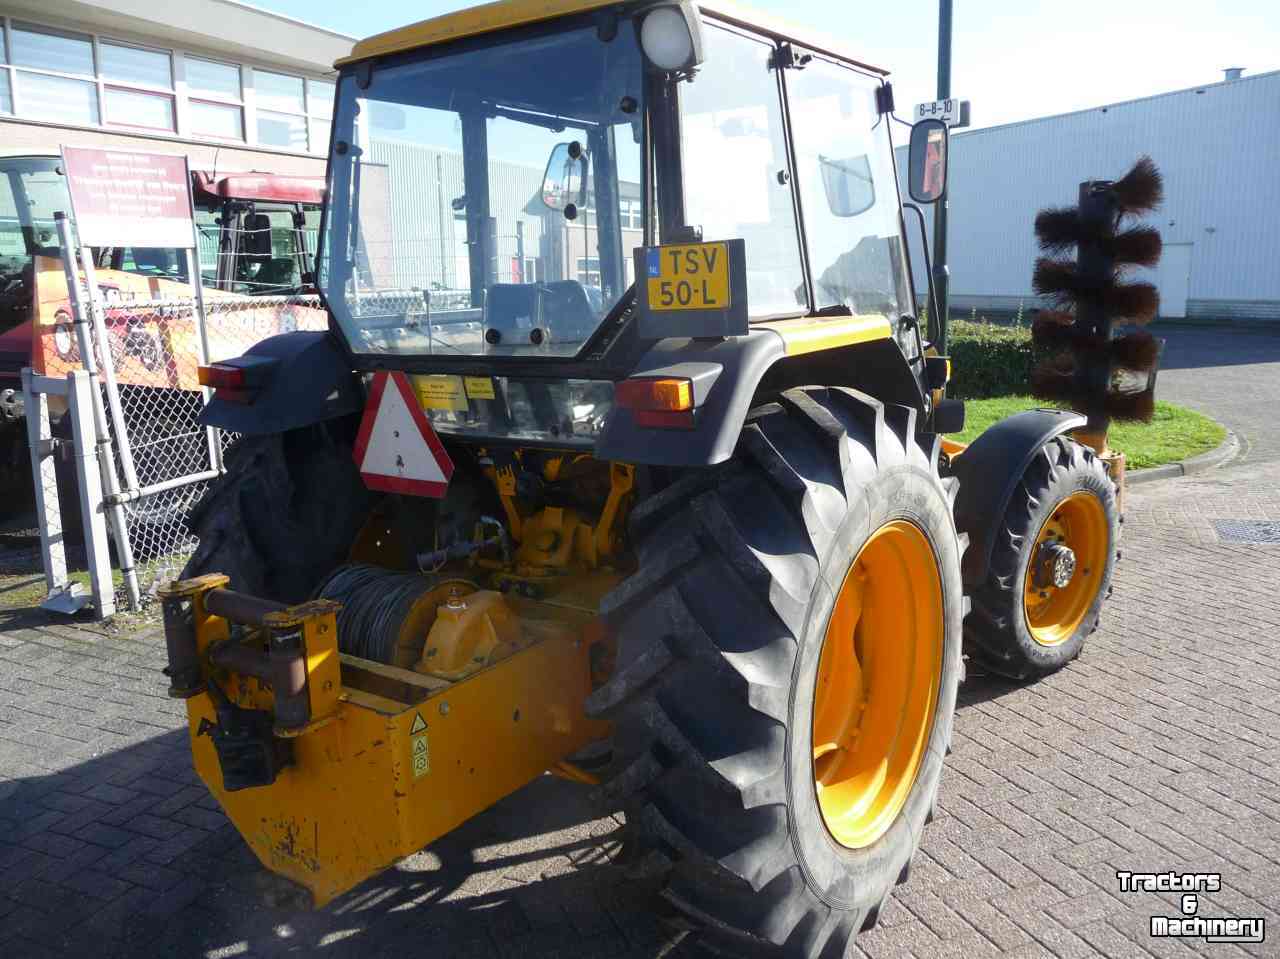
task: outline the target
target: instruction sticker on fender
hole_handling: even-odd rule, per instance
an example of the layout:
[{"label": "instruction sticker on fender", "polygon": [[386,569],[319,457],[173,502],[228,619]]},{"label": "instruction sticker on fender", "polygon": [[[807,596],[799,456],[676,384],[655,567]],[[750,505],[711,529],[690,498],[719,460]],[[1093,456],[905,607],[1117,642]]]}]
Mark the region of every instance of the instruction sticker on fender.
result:
[{"label": "instruction sticker on fender", "polygon": [[728,245],[725,241],[665,246],[647,249],[647,288],[649,309],[657,311],[700,310],[728,310],[731,305],[729,257]]}]

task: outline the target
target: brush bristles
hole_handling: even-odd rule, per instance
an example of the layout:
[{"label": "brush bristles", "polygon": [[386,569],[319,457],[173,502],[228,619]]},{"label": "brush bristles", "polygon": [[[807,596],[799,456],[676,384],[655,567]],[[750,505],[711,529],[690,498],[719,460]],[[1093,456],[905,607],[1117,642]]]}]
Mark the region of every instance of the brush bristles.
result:
[{"label": "brush bristles", "polygon": [[1162,250],[1162,241],[1158,231],[1150,227],[1133,227],[1115,236],[1111,244],[1111,252],[1117,264],[1128,264],[1149,267],[1154,266],[1159,260]]},{"label": "brush bristles", "polygon": [[1070,302],[1085,296],[1096,295],[1097,290],[1094,284],[1082,279],[1071,261],[1042,258],[1037,259],[1033,276],[1033,288],[1037,294],[1049,297],[1059,302]]},{"label": "brush bristles", "polygon": [[1105,291],[1105,302],[1107,310],[1117,319],[1124,319],[1137,324],[1145,324],[1155,317],[1159,306],[1159,297],[1156,289],[1151,283],[1134,283],[1130,284],[1115,284]]},{"label": "brush bristles", "polygon": [[1052,400],[1065,400],[1074,398],[1078,391],[1075,376],[1075,362],[1070,353],[1060,353],[1041,362],[1031,371],[1030,386],[1032,394],[1040,398]]},{"label": "brush bristles", "polygon": [[1033,322],[1031,329],[1034,342],[1041,346],[1069,346],[1074,338],[1072,326],[1074,318],[1071,313],[1048,310],[1042,310]]},{"label": "brush bristles", "polygon": [[1035,222],[1035,232],[1039,241],[1040,248],[1046,252],[1061,253],[1078,243],[1080,235],[1080,224],[1078,210],[1073,207],[1043,209],[1037,216]]},{"label": "brush bristles", "polygon": [[1150,211],[1158,207],[1163,200],[1163,186],[1162,177],[1154,163],[1149,156],[1143,156],[1125,176],[1113,184],[1111,188],[1121,211],[1127,213],[1138,213]]},{"label": "brush bristles", "polygon": [[1147,330],[1139,330],[1112,341],[1110,345],[1111,355],[1116,364],[1138,371],[1148,372],[1154,368],[1158,360],[1160,352],[1160,343]]},{"label": "brush bristles", "polygon": [[1154,413],[1154,393],[1149,389],[1135,394],[1108,394],[1105,403],[1105,410],[1113,419],[1127,421],[1150,422]]}]

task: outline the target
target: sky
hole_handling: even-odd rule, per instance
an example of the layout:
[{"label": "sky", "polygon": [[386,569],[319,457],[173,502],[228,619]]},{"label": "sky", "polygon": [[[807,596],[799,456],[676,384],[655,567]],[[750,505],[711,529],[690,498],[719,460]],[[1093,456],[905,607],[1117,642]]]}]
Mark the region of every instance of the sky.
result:
[{"label": "sky", "polygon": [[[1280,2],[1271,0],[955,0],[953,35],[952,95],[971,101],[974,128],[1077,110],[1220,81],[1224,67],[1243,66],[1247,75],[1280,69]],[[913,104],[936,98],[938,0],[751,0],[750,5],[777,17],[831,34],[860,60],[891,70],[898,115],[909,120]],[[383,0],[358,4],[347,0],[248,0],[253,5],[361,38],[472,4],[450,0]]]}]

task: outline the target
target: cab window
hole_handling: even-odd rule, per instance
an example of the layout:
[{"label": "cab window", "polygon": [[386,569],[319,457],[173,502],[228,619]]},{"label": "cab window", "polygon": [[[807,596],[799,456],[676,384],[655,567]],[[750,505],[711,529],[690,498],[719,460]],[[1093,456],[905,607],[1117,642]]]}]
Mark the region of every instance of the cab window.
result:
[{"label": "cab window", "polygon": [[771,64],[773,45],[707,23],[704,33],[705,62],[689,82],[680,84],[686,221],[702,228],[703,240],[745,239],[748,297],[751,315],[756,318],[806,312],[807,303],[789,174],[777,76]]},{"label": "cab window", "polygon": [[220,216],[217,210],[196,208],[195,220],[198,237],[199,248],[198,252],[199,266],[203,284],[210,287],[216,286],[218,273],[218,260],[220,253]]},{"label": "cab window", "polygon": [[240,254],[237,258],[235,272],[236,290],[240,292],[265,293],[289,290],[301,284],[299,233],[294,224],[292,211],[287,209],[274,209],[258,204],[242,217],[239,241]]},{"label": "cab window", "polygon": [[53,215],[55,211],[69,209],[65,182],[57,171],[58,160],[54,158],[14,158],[0,160],[0,333],[29,319],[33,287],[34,256],[60,257],[59,242]]},{"label": "cab window", "polygon": [[887,120],[876,111],[875,93],[879,80],[816,57],[801,68],[786,70],[785,81],[797,166],[797,178],[816,309],[883,316],[896,326],[899,317],[914,312],[906,278],[897,189]]}]

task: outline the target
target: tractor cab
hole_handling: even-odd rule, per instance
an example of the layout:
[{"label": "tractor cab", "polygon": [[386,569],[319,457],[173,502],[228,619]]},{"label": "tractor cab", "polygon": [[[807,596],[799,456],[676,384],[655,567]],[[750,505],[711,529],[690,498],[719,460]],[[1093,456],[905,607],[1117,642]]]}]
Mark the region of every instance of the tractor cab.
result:
[{"label": "tractor cab", "polygon": [[[319,284],[354,366],[441,375],[481,365],[498,379],[493,399],[459,399],[428,410],[441,431],[588,446],[598,440],[611,408],[612,382],[661,341],[714,334],[778,336],[788,352],[891,338],[919,374],[922,354],[900,209],[885,72],[851,59],[820,39],[798,42],[795,32],[752,25],[712,5],[585,4],[564,15],[438,44],[382,36],[358,45],[339,77]],[[636,252],[668,244],[722,244],[730,240],[745,249],[729,295],[729,252],[717,260],[714,246],[679,262]],[[530,391],[546,394],[531,418],[523,414]],[[706,296],[722,286],[731,310]]]}]

